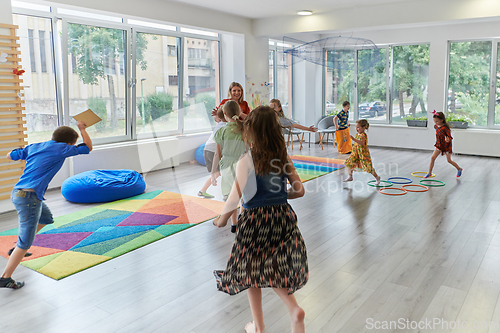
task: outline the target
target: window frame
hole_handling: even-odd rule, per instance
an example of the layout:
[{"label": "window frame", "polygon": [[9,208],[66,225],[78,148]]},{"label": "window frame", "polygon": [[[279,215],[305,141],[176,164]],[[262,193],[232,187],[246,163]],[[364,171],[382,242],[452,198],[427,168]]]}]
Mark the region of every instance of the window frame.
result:
[{"label": "window frame", "polygon": [[[181,28],[197,29],[175,24],[176,31],[145,26],[128,22],[129,19],[136,20],[136,18],[82,8],[77,8],[88,13],[98,13],[97,19],[91,19],[87,17],[59,13],[58,8],[74,10],[76,7],[61,5],[56,6],[50,5],[50,11],[44,11],[12,6],[12,15],[24,15],[32,17],[50,19],[52,26],[50,34],[45,33],[45,39],[50,39],[45,47],[49,47],[53,55],[53,59],[46,59],[48,67],[50,61],[54,69],[58,126],[69,123],[69,94],[64,92],[69,92],[69,71],[67,29],[68,23],[96,26],[106,28],[124,30],[124,52],[125,104],[125,135],[120,135],[94,139],[93,142],[96,146],[106,144],[147,139],[141,135],[139,139],[135,130],[136,125],[135,112],[135,86],[137,82],[135,75],[135,32],[142,32],[181,38],[176,48],[180,63],[178,72],[179,102],[179,109],[183,108],[183,91],[184,79],[183,66],[185,49],[184,44],[184,38],[194,38],[218,42],[217,57],[216,61],[217,71],[215,82],[216,89],[215,98],[218,104],[221,99],[221,68],[220,64],[221,52],[221,35],[215,31],[207,31],[207,35],[188,32],[181,32]],[[179,122],[177,131],[169,131],[152,134],[151,137],[162,137],[177,136],[187,133],[206,133],[209,129],[184,131],[184,119],[179,111]],[[148,22],[168,26],[168,22],[162,22],[140,17],[141,22]],[[103,19],[105,16],[119,18],[115,21]],[[59,24],[61,24],[62,38],[58,35]]]}]

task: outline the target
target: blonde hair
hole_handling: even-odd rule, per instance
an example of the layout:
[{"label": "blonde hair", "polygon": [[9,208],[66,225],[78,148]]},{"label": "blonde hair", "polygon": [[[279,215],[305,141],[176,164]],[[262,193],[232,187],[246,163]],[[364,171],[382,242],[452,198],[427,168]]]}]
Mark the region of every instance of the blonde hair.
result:
[{"label": "blonde hair", "polygon": [[223,105],[223,111],[226,116],[235,120],[237,127],[234,131],[234,133],[242,133],[243,131],[243,122],[239,119],[241,112],[239,105],[236,101],[230,100]]},{"label": "blonde hair", "polygon": [[227,121],[224,116],[224,114],[223,107],[222,107],[217,110],[217,117],[223,122],[227,122]]},{"label": "blonde hair", "polygon": [[280,100],[276,99],[273,99],[269,102],[272,103],[278,106],[280,110],[278,111],[276,111],[280,117],[285,117]]},{"label": "blonde hair", "polygon": [[239,100],[238,98],[238,103],[240,103],[244,101],[244,96],[243,98],[244,93],[243,88],[241,84],[236,82],[232,82],[229,87],[228,93],[228,97],[230,100],[231,96],[231,92],[232,88],[237,87],[239,87],[241,91],[241,94]]},{"label": "blonde hair", "polygon": [[369,124],[367,120],[365,119],[359,119],[361,120],[357,120],[356,123],[360,125],[363,128],[367,129],[369,128]]}]

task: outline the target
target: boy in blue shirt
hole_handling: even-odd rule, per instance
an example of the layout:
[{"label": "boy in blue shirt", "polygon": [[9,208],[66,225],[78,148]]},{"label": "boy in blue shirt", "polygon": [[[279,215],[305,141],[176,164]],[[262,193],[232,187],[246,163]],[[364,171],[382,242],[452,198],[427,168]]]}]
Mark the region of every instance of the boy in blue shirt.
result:
[{"label": "boy in blue shirt", "polygon": [[62,166],[67,157],[83,154],[88,154],[92,149],[92,142],[86,131],[86,124],[81,120],[77,124],[84,143],[76,146],[79,135],[75,130],[67,126],[60,126],[54,132],[50,141],[32,144],[25,147],[13,150],[7,154],[7,158],[13,160],[26,160],[24,172],[13,189],[11,199],[18,213],[19,219],[18,240],[14,249],[9,251],[10,257],[8,262],[0,279],[0,288],[18,289],[24,286],[24,282],[15,282],[11,276],[33,243],[36,233],[46,225],[53,223],[52,215],[43,198],[49,183]]}]

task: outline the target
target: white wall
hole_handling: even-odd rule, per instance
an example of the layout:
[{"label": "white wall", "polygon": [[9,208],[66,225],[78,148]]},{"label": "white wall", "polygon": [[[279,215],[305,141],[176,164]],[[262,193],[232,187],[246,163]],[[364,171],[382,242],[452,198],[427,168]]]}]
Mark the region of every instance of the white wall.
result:
[{"label": "white wall", "polygon": [[12,22],[13,24],[11,12],[12,13],[11,1],[9,0],[0,0],[0,9],[1,7],[0,14],[0,23],[8,24],[12,24]]}]

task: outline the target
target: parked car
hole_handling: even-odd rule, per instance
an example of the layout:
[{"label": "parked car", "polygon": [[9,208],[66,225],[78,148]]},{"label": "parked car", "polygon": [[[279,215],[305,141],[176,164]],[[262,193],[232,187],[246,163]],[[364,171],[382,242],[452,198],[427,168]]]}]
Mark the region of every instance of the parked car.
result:
[{"label": "parked car", "polygon": [[332,112],[336,109],[335,104],[334,104],[331,102],[327,101],[326,104],[326,110],[327,114],[331,113]]},{"label": "parked car", "polygon": [[359,117],[362,118],[366,118],[377,117],[381,115],[386,113],[386,104],[380,101],[374,101],[376,102],[362,103],[358,106]]}]

